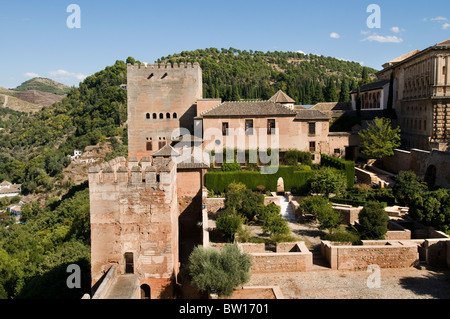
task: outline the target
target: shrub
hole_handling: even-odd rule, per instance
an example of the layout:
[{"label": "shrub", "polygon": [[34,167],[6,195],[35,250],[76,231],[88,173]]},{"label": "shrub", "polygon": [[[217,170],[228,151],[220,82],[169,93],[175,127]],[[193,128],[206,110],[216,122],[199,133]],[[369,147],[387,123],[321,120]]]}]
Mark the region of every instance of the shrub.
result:
[{"label": "shrub", "polygon": [[243,222],[242,217],[236,214],[236,212],[231,210],[229,211],[225,211],[219,215],[216,221],[216,225],[217,229],[223,233],[226,239],[229,243],[233,241],[236,233],[241,229]]},{"label": "shrub", "polygon": [[303,170],[299,171],[295,171],[293,167],[280,166],[275,174],[263,174],[260,172],[242,171],[230,172],[208,172],[205,176],[205,185],[208,190],[212,190],[216,193],[226,193],[230,184],[235,183],[243,183],[249,190],[258,191],[258,187],[264,186],[266,191],[276,191],[278,178],[282,177],[284,181],[285,189],[288,190],[295,188],[297,194],[305,194],[308,192],[307,181],[314,171]]},{"label": "shrub", "polygon": [[325,167],[320,170],[315,171],[308,181],[310,192],[313,193],[324,194],[328,197],[332,193],[336,194],[340,194],[344,192],[347,187],[346,180],[344,174],[336,169],[328,167]]},{"label": "shrub", "polygon": [[389,217],[382,204],[378,202],[370,201],[364,207],[359,214],[359,230],[361,239],[378,240],[384,239],[385,235],[388,230],[388,225]]},{"label": "shrub", "polygon": [[395,183],[393,187],[393,193],[395,197],[399,202],[400,204],[404,205],[409,206],[410,202],[413,198],[421,193],[426,188],[421,182],[415,173],[411,171],[402,171],[395,177]]},{"label": "shrub", "polygon": [[287,220],[284,219],[280,214],[280,207],[273,203],[266,206],[262,205],[258,206],[259,214],[259,219],[263,221],[263,227],[262,225],[263,232],[272,235],[285,235],[290,234],[290,231]]},{"label": "shrub", "polygon": [[342,219],[340,213],[335,211],[332,206],[331,202],[326,197],[320,196],[311,196],[304,199],[301,203],[299,209],[305,212],[308,212],[314,216],[318,221],[320,225],[319,228],[332,230],[340,225]]},{"label": "shrub", "polygon": [[352,161],[347,161],[326,155],[327,154],[322,154],[321,157],[321,166],[333,167],[339,170],[343,170],[345,173],[346,178],[347,182],[347,187],[353,187],[354,183],[355,171],[355,163]]},{"label": "shrub", "polygon": [[431,226],[439,230],[446,232],[450,231],[450,190],[446,189],[437,189],[439,190],[424,193],[421,195],[414,197],[411,201],[409,215],[414,219],[426,225]]},{"label": "shrub", "polygon": [[251,258],[247,253],[241,253],[237,245],[226,245],[220,252],[215,249],[209,249],[199,246],[194,249],[189,257],[189,275],[193,284],[201,291],[209,291],[214,289],[219,295],[230,296],[235,288],[248,282],[250,278]]},{"label": "shrub", "polygon": [[353,244],[357,244],[360,240],[358,235],[356,233],[342,230],[339,230],[334,232],[327,235],[326,239],[333,242],[348,242]]}]

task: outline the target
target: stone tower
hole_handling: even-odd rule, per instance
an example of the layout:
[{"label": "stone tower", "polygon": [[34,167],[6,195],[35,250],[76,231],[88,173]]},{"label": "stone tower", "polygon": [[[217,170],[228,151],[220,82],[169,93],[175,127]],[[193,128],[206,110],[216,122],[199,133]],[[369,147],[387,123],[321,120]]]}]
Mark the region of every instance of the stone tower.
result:
[{"label": "stone tower", "polygon": [[194,119],[196,115],[196,101],[202,98],[202,72],[198,63],[184,65],[182,62],[179,66],[175,63],[174,65],[168,64],[127,64],[128,124],[128,138],[129,156],[139,158],[149,156],[171,142],[172,131],[181,128],[188,129],[192,134]]},{"label": "stone tower", "polygon": [[179,270],[178,235],[178,213],[176,173],[176,164],[170,159],[145,157],[139,164],[136,158],[129,157],[128,161],[124,158],[118,158],[100,166],[92,167],[89,171],[91,238],[91,265],[92,287],[96,284],[112,265],[116,265],[119,275],[132,274],[136,276],[138,285],[142,288],[146,284],[150,289],[152,298],[160,298],[163,292],[170,294]]}]

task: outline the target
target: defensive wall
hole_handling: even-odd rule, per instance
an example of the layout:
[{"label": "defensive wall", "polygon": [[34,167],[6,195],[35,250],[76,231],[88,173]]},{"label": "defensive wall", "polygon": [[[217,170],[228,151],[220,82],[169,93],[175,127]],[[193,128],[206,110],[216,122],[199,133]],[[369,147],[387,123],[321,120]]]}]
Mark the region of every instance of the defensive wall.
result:
[{"label": "defensive wall", "polygon": [[431,186],[450,188],[450,171],[449,167],[450,159],[450,152],[446,151],[442,151],[434,149],[430,151],[426,151],[417,149],[412,149],[408,151],[396,149],[393,156],[391,157],[384,158],[382,164],[384,169],[392,173],[397,174],[401,171],[413,171],[426,182]]},{"label": "defensive wall", "polygon": [[146,284],[151,287],[151,298],[159,298],[161,291],[169,291],[179,270],[178,253],[178,216],[176,172],[176,164],[172,161],[161,158],[142,158],[140,163],[134,158],[118,158],[100,166],[90,167],[89,174],[91,241],[91,268],[92,286],[96,285],[99,280],[108,270],[112,264],[116,264],[119,274],[135,274],[138,278],[140,285]]}]

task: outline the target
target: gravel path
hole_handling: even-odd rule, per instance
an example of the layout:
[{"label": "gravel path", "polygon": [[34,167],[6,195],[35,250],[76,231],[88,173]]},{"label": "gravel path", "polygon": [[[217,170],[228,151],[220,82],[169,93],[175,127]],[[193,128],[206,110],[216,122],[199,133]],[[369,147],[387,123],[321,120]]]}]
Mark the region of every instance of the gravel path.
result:
[{"label": "gravel path", "polygon": [[416,268],[408,268],[404,269],[380,269],[380,288],[369,288],[371,282],[370,278],[374,273],[363,271],[344,271],[326,270],[296,273],[253,274],[250,281],[247,285],[252,286],[279,286],[286,299],[450,299],[450,270],[443,271],[424,269],[420,270]]}]

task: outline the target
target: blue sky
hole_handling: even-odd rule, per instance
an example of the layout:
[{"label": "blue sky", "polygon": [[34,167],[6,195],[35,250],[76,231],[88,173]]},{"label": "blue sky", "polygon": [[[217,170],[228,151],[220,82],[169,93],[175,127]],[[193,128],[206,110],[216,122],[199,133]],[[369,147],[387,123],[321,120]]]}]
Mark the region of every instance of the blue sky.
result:
[{"label": "blue sky", "polygon": [[[127,1],[57,0],[2,0],[0,4],[0,29],[3,35],[0,40],[0,87],[13,88],[33,76],[49,77],[68,85],[77,85],[85,77],[103,69],[117,60],[125,60],[129,55],[143,62],[153,62],[163,56],[183,51],[215,47],[220,49],[232,47],[242,50],[277,51],[299,51],[359,62],[379,70],[384,62],[416,49],[422,49],[450,38],[450,0],[435,1],[327,0],[279,0],[275,1],[257,0],[191,0],[155,1],[131,0]],[[77,4],[81,10],[81,28],[68,28],[67,21],[72,12],[66,12],[69,4]],[[380,9],[381,28],[369,28],[366,21],[373,12],[365,11],[370,4],[377,4]]]}]

